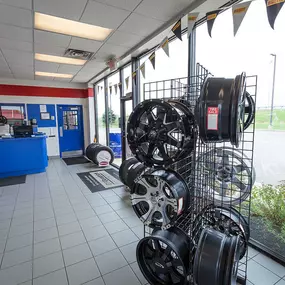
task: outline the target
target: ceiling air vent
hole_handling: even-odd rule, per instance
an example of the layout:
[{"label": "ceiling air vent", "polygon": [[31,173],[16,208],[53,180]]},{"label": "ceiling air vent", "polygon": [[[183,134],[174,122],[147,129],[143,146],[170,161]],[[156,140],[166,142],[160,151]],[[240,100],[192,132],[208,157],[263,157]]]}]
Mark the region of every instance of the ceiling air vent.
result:
[{"label": "ceiling air vent", "polygon": [[71,49],[67,49],[65,52],[64,56],[66,57],[78,59],[89,60],[93,58],[94,54],[95,53],[81,50]]}]

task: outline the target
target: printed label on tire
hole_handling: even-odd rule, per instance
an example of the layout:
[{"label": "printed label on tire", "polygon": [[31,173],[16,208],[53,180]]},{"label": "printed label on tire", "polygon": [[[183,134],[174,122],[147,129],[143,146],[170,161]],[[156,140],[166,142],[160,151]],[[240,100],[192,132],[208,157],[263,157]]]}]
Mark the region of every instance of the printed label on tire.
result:
[{"label": "printed label on tire", "polygon": [[109,152],[104,150],[100,151],[97,155],[97,159],[99,166],[108,166],[111,160],[111,156]]},{"label": "printed label on tire", "polygon": [[180,215],[182,211],[183,207],[183,201],[184,203],[183,198],[180,198],[178,201],[178,212],[177,210],[178,215]]},{"label": "printed label on tire", "polygon": [[218,120],[219,108],[217,107],[208,107],[207,114],[207,130],[218,130]]}]

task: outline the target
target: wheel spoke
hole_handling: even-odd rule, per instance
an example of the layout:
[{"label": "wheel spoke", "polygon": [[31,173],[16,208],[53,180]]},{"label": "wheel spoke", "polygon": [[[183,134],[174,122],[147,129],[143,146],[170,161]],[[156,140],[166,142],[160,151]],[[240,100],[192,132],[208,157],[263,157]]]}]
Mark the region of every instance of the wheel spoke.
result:
[{"label": "wheel spoke", "polygon": [[233,184],[237,187],[244,192],[246,191],[247,186],[235,176],[232,178],[232,184]]},{"label": "wheel spoke", "polygon": [[152,111],[147,111],[146,113],[149,125],[155,121],[155,117]]},{"label": "wheel spoke", "polygon": [[154,189],[154,187],[150,184],[148,182],[143,176],[137,183],[143,186],[149,191],[150,189]]},{"label": "wheel spoke", "polygon": [[221,196],[225,196],[225,193],[228,189],[228,184],[224,182],[222,182],[220,183],[219,192],[220,197]]},{"label": "wheel spoke", "polygon": [[148,148],[147,155],[147,156],[152,157],[156,146],[155,145],[154,143],[150,143]]},{"label": "wheel spoke", "polygon": [[165,248],[162,256],[162,259],[165,261],[170,253],[172,249],[171,248],[170,246],[167,246],[166,249]]},{"label": "wheel spoke", "polygon": [[168,135],[166,143],[172,146],[173,146],[177,147],[179,143],[179,141],[175,139],[170,135]]},{"label": "wheel spoke", "polygon": [[156,207],[151,204],[148,205],[150,205],[149,210],[145,214],[141,216],[141,218],[144,222],[148,222],[151,223],[152,221],[153,214],[157,211]]},{"label": "wheel spoke", "polygon": [[244,170],[244,166],[241,164],[239,165],[234,166],[234,169],[236,173],[240,173]]},{"label": "wheel spoke", "polygon": [[142,195],[132,194],[131,197],[131,201],[132,205],[137,205],[139,203],[143,202],[147,202],[149,205],[149,195]]},{"label": "wheel spoke", "polygon": [[176,284],[181,282],[179,281],[181,281],[179,276],[175,273],[172,267],[170,267],[169,270],[169,275],[170,279],[172,282],[172,284]]},{"label": "wheel spoke", "polygon": [[160,154],[164,160],[168,160],[169,158],[168,154],[167,154],[165,149],[163,145],[160,145],[158,148]]}]

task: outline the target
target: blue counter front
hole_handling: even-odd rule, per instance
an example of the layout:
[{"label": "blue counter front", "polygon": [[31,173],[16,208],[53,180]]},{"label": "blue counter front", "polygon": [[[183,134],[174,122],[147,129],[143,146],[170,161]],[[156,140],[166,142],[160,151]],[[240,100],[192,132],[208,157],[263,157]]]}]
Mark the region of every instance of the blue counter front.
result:
[{"label": "blue counter front", "polygon": [[44,172],[48,164],[47,154],[46,137],[44,136],[35,136],[37,137],[21,138],[10,138],[0,139],[0,178],[16,176]]}]

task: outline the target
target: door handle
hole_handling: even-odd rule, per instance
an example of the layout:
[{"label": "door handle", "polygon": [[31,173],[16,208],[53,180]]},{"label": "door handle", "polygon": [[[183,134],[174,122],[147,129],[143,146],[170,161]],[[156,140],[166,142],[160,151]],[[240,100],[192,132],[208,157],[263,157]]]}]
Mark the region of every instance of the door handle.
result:
[{"label": "door handle", "polygon": [[63,137],[63,127],[61,125],[60,130],[60,137]]}]

